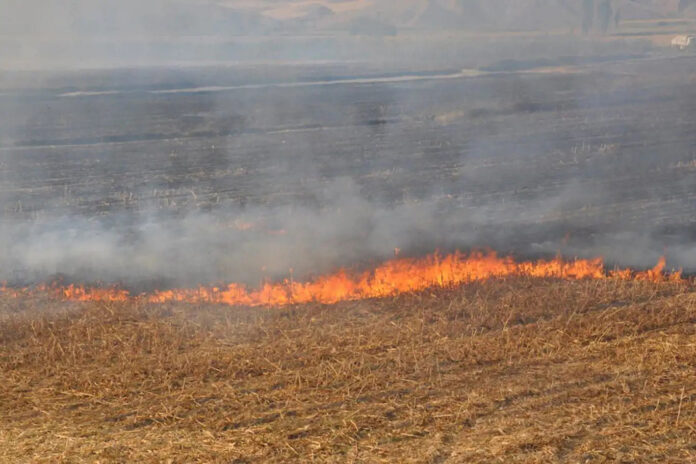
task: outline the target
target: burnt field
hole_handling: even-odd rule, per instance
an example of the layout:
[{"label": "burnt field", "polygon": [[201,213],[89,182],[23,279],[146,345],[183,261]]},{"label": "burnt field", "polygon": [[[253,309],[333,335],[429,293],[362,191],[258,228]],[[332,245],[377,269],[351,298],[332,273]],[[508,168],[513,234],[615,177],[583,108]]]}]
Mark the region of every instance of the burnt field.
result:
[{"label": "burnt field", "polygon": [[[176,216],[189,211],[236,211],[258,208],[291,208],[298,204],[331,209],[322,192],[337,179],[350,178],[362,200],[387,208],[424,203],[434,206],[432,233],[409,242],[421,248],[488,247],[526,255],[556,253],[602,255],[623,265],[650,266],[665,252],[671,265],[691,269],[696,205],[693,181],[696,168],[695,58],[687,55],[627,57],[601,61],[562,59],[563,67],[537,67],[554,61],[530,64],[506,62],[481,71],[442,70],[436,71],[350,74],[350,66],[199,69],[174,78],[154,80],[143,70],[67,74],[41,90],[14,87],[2,94],[3,125],[0,129],[0,198],[4,219],[15,221],[63,215],[95,218],[124,228],[143,211],[163,217]],[[616,243],[640,243],[645,252],[637,257]]]}]

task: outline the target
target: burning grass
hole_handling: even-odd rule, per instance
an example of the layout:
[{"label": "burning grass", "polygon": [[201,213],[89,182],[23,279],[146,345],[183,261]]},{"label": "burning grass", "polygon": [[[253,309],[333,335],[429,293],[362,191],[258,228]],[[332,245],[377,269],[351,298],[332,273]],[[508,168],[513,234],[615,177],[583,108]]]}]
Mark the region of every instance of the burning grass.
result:
[{"label": "burning grass", "polygon": [[0,315],[0,462],[523,462],[693,462],[696,458],[696,293],[688,282],[629,281],[618,279],[584,280],[514,277],[377,299],[344,302],[329,306],[316,303],[273,309],[234,308],[208,304],[153,304],[142,301],[74,303],[38,298],[2,298]]},{"label": "burning grass", "polygon": [[612,279],[661,282],[665,281],[684,282],[680,271],[665,273],[666,260],[662,257],[654,268],[644,271],[636,271],[627,268],[607,270],[601,258],[567,260],[559,256],[551,260],[517,261],[512,257],[500,257],[494,252],[473,252],[469,254],[456,252],[445,256],[436,253],[420,258],[399,258],[384,262],[374,269],[358,273],[341,270],[335,273],[316,277],[308,282],[296,282],[292,278],[277,282],[266,282],[257,289],[250,289],[241,284],[231,283],[225,286],[203,286],[193,289],[156,290],[149,293],[135,295],[122,288],[73,285],[64,286],[57,284],[23,288],[10,288],[0,285],[0,292],[16,297],[47,293],[70,301],[123,302],[136,300],[153,303],[200,303],[255,307],[259,306],[274,307],[311,303],[333,304],[337,302],[389,297],[404,293],[420,291],[435,287],[447,287],[501,277],[540,277],[570,279]]}]

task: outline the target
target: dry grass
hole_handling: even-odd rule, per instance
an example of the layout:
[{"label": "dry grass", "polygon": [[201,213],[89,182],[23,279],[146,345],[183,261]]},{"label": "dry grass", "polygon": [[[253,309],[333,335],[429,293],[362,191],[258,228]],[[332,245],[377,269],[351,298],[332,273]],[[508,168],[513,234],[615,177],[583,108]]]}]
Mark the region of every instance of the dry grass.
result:
[{"label": "dry grass", "polygon": [[393,299],[271,310],[178,306],[98,304],[80,306],[44,301],[0,300],[0,462],[425,462],[437,463],[482,462],[696,462],[696,293],[686,285],[604,281],[563,282],[550,280],[514,279],[402,296]]}]

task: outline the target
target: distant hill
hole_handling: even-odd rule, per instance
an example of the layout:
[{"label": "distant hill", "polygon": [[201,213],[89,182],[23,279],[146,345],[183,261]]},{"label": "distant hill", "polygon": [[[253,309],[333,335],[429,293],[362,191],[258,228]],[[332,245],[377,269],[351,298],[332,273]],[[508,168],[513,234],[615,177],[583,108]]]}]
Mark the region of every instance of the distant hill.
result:
[{"label": "distant hill", "polygon": [[654,19],[678,16],[692,10],[689,0],[680,0],[423,0],[419,13],[412,20],[408,26],[429,28],[433,27],[454,28],[459,27],[481,29],[550,29],[582,26],[588,8],[595,11],[593,26],[599,25],[599,15],[608,14],[613,22],[614,17],[626,19]]},{"label": "distant hill", "polygon": [[[610,19],[654,19],[696,15],[696,0],[370,0],[297,0],[219,0],[211,2],[196,0],[43,0],[39,10],[34,3],[23,0],[4,0],[0,22],[2,34],[30,37],[123,36],[218,36],[321,31],[345,31],[370,35],[393,35],[396,31],[406,29],[448,30],[457,29],[482,30],[540,30],[576,28],[587,22],[587,5],[599,16],[609,13]],[[597,19],[591,25],[596,27],[602,23]]]},{"label": "distant hill", "polygon": [[196,3],[183,0],[42,0],[40,8],[33,2],[22,0],[2,0],[3,5],[0,9],[0,30],[3,35],[35,38],[48,37],[71,38],[83,36],[91,37],[108,36],[126,37],[204,36],[231,34],[251,34],[262,33],[273,29],[275,22],[254,8],[230,8],[214,4]]},{"label": "distant hill", "polygon": [[[696,16],[696,0],[402,0],[398,2],[391,0],[375,0],[371,2],[359,2],[355,0],[325,0],[312,3],[313,8],[321,5],[335,13],[327,16],[325,22],[318,21],[317,26],[324,29],[340,28],[353,23],[358,18],[369,18],[398,28],[437,29],[507,30],[546,30],[562,28],[581,28],[584,24],[589,29],[607,27],[616,21],[624,20],[672,18],[682,16]],[[285,9],[300,14],[307,5],[303,3],[274,1],[269,8],[276,12]],[[262,1],[258,8],[263,13],[264,7]],[[594,11],[593,17],[588,17],[588,11]]]}]

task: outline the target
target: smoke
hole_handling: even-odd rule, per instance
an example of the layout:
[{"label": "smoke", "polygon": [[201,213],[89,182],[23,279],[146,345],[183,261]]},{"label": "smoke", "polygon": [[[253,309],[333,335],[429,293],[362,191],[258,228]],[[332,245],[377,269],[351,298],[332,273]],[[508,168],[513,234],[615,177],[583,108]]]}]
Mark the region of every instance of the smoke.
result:
[{"label": "smoke", "polygon": [[20,277],[33,281],[63,274],[77,280],[119,282],[131,285],[157,280],[170,285],[232,281],[254,284],[267,277],[287,277],[292,271],[297,278],[332,270],[339,266],[389,258],[397,247],[412,248],[434,238],[429,228],[436,222],[431,205],[413,204],[388,209],[379,207],[361,197],[350,179],[338,179],[326,188],[323,208],[314,208],[298,205],[281,208],[248,208],[244,210],[218,210],[210,213],[190,212],[176,218],[163,218],[144,210],[137,218],[126,218],[130,225],[119,226],[120,216],[105,221],[76,217],[50,217],[28,223],[5,225],[0,231],[4,246],[0,251],[0,259],[4,264],[0,278],[8,279]]},{"label": "smoke", "polygon": [[283,207],[256,207],[240,209],[217,209],[212,212],[188,212],[176,217],[165,217],[153,211],[143,211],[136,215],[117,215],[106,220],[79,216],[47,217],[37,220],[7,224],[0,228],[0,261],[4,263],[0,279],[38,281],[62,276],[81,281],[117,282],[132,286],[144,284],[189,285],[223,281],[231,281],[255,284],[264,278],[281,278],[293,274],[297,279],[334,270],[340,266],[370,265],[393,256],[396,248],[408,251],[432,251],[433,247],[453,243],[456,229],[458,244],[476,241],[476,227],[491,221],[479,208],[473,209],[478,216],[469,216],[464,220],[449,215],[447,202],[432,200],[381,206],[364,198],[350,178],[339,178],[328,184],[321,193],[321,206],[290,205]]},{"label": "smoke", "polygon": [[[32,2],[9,0],[0,5],[0,51],[9,71],[0,77],[0,281],[35,282],[55,279],[125,284],[132,287],[179,286],[232,281],[254,285],[267,278],[304,278],[341,267],[363,267],[394,256],[486,247],[527,257],[557,254],[584,257],[604,256],[610,264],[650,267],[664,254],[671,266],[695,270],[696,244],[688,218],[695,212],[692,189],[694,126],[690,59],[673,59],[643,39],[608,38],[610,12],[629,12],[621,2],[503,1],[320,2],[308,6],[305,2],[63,1]],[[642,13],[669,14],[660,2],[643,2]]]},{"label": "smoke", "polygon": [[[177,285],[223,281],[258,283],[261,278],[287,276],[292,268],[298,277],[329,270],[346,263],[354,263],[358,260],[388,257],[394,250],[386,247],[387,243],[404,246],[412,243],[431,220],[426,209],[405,206],[388,210],[379,208],[359,196],[350,180],[341,178],[327,188],[324,207],[319,209],[301,206],[270,208],[250,208],[240,211],[190,212],[176,218],[164,218],[146,210],[136,217],[114,217],[107,221],[76,217],[50,217],[28,223],[5,225],[0,231],[4,246],[0,251],[0,260],[4,263],[2,279],[12,278],[7,272],[21,273],[29,280],[44,279],[52,275],[64,274],[73,279],[92,281],[96,279],[133,285],[154,280]],[[131,224],[119,225],[122,219]]]},{"label": "smoke", "polygon": [[[58,278],[91,283],[118,283],[134,288],[150,288],[154,286],[186,286],[219,282],[241,282],[254,286],[265,279],[297,278],[304,279],[342,267],[360,268],[370,266],[401,252],[405,255],[417,255],[439,249],[444,252],[460,249],[493,249],[526,257],[549,256],[557,253],[585,257],[604,256],[609,263],[646,268],[667,252],[649,232],[596,230],[591,237],[569,237],[568,233],[583,232],[582,227],[569,221],[559,228],[559,217],[568,211],[576,211],[579,203],[602,199],[600,193],[584,194],[580,184],[569,184],[559,196],[533,201],[490,202],[483,204],[430,195],[425,199],[390,205],[368,201],[350,178],[339,178],[327,185],[321,193],[321,207],[298,204],[281,207],[258,207],[239,209],[217,209],[211,212],[186,212],[173,217],[146,210],[134,214],[120,214],[104,219],[79,216],[45,217],[33,221],[4,224],[0,229],[0,260],[3,264],[0,279],[17,283],[44,281]],[[689,268],[696,254],[694,244],[678,243],[667,254],[671,264]]]}]

